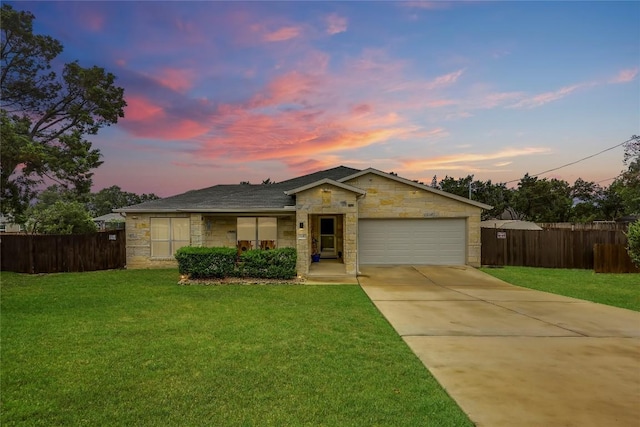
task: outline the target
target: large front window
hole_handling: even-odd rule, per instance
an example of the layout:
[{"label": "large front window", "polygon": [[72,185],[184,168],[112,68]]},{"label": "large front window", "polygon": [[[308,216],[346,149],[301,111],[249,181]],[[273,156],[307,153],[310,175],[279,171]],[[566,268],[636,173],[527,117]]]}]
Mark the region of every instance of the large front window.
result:
[{"label": "large front window", "polygon": [[240,250],[257,249],[270,249],[275,248],[277,240],[277,218],[269,217],[239,217],[237,220],[237,239]]},{"label": "large front window", "polygon": [[190,245],[190,231],[189,218],[151,218],[150,222],[151,230],[151,257],[172,257],[179,248]]}]

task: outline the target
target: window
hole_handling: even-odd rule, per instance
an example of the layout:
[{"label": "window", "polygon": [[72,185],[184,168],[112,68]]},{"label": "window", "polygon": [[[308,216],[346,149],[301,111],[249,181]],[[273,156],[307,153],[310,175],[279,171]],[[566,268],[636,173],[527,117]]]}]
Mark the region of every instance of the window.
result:
[{"label": "window", "polygon": [[245,249],[258,249],[256,248],[269,249],[274,248],[277,240],[277,218],[269,217],[239,217],[237,220],[237,238],[239,246]]},{"label": "window", "polygon": [[189,218],[151,218],[150,222],[151,228],[151,257],[172,257],[179,248],[190,244],[190,233]]}]

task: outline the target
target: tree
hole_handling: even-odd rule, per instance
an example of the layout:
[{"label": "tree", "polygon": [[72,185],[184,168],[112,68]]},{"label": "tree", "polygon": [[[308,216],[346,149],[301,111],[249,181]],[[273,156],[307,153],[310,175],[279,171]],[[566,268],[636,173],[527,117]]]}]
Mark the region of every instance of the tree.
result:
[{"label": "tree", "polygon": [[511,190],[508,189],[504,183],[493,184],[491,180],[485,181],[477,180],[473,182],[473,174],[463,178],[456,179],[446,176],[437,187],[446,192],[466,198],[470,196],[472,200],[487,204],[493,207],[491,210],[486,210],[482,212],[481,217],[484,220],[497,217],[505,211],[509,205],[511,194]]},{"label": "tree", "polygon": [[30,209],[30,217],[26,227],[28,231],[32,233],[53,234],[79,234],[96,232],[98,228],[82,203],[75,201],[70,202],[58,200],[53,205],[47,206],[41,205]]},{"label": "tree", "polygon": [[640,219],[631,224],[630,225],[627,233],[628,245],[627,249],[630,257],[636,266],[640,268]]},{"label": "tree", "polygon": [[485,181],[475,181],[472,185],[472,199],[489,205],[493,207],[492,209],[483,211],[480,219],[485,220],[498,217],[509,207],[511,198],[512,191],[506,187],[506,183],[501,183],[493,184],[491,180]]},{"label": "tree", "polygon": [[570,189],[570,193],[573,203],[571,210],[570,220],[577,222],[590,222],[603,216],[601,201],[603,198],[603,189],[597,184],[593,182],[588,182],[578,178]]},{"label": "tree", "polygon": [[461,197],[468,198],[470,193],[470,187],[473,181],[473,175],[466,176],[468,177],[455,179],[451,177],[447,176],[441,180],[439,186],[441,190],[449,193],[457,195]]},{"label": "tree", "polygon": [[614,181],[610,186],[602,190],[602,195],[598,202],[599,209],[602,219],[609,220],[614,220],[624,215],[625,210],[623,200],[620,194],[620,182]]},{"label": "tree", "polygon": [[64,65],[60,77],[52,68],[52,62],[63,51],[60,42],[48,36],[32,34],[34,15],[25,11],[16,11],[9,5],[3,3],[0,17],[1,39],[0,51],[1,57],[0,89],[2,96],[2,106],[0,110],[0,191],[2,213],[10,214],[19,221],[38,192],[38,187],[47,182],[54,182],[79,194],[89,193],[92,182],[92,170],[101,164],[99,151],[83,136],[96,134],[102,127],[114,124],[124,115],[123,89],[114,85],[115,76],[96,66],[85,68],[74,62]]},{"label": "tree", "polygon": [[570,194],[570,186],[566,181],[554,179],[540,179],[525,174],[518,184],[518,190],[514,192],[511,202],[511,206],[519,215],[523,219],[536,222],[564,222],[568,220],[571,212],[572,200]]},{"label": "tree", "polygon": [[87,207],[88,211],[95,217],[111,213],[113,209],[120,208],[137,204],[152,200],[159,199],[159,197],[153,193],[139,195],[135,193],[123,191],[120,187],[116,185],[103,189],[96,193],[91,194],[88,198]]},{"label": "tree", "polygon": [[620,176],[611,184],[621,199],[624,209],[624,214],[629,215],[640,215],[640,136],[633,135],[631,139],[626,142],[624,146],[625,150],[623,162],[628,168],[627,170],[622,172]]}]

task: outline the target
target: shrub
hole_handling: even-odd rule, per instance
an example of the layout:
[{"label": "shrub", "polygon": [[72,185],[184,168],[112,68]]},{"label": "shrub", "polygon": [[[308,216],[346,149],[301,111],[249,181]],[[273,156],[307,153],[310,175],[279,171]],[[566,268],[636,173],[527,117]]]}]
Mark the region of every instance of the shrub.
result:
[{"label": "shrub", "polygon": [[290,279],[296,276],[296,250],[292,248],[287,248],[268,250],[252,250],[242,253],[236,266],[237,253],[235,248],[209,247],[182,247],[177,251],[175,256],[177,260],[180,274],[187,274],[193,279],[208,278],[243,277],[277,279]]},{"label": "shrub", "polygon": [[246,277],[276,279],[290,279],[296,276],[296,259],[297,257],[295,248],[280,248],[282,249],[264,250],[252,250],[242,253],[237,270],[237,275],[241,277]]},{"label": "shrub", "polygon": [[180,274],[188,274],[192,278],[220,278],[227,277],[233,273],[235,267],[236,255],[236,248],[225,248],[217,247],[213,248],[205,247],[182,247],[176,253],[175,258],[177,259]]},{"label": "shrub", "polygon": [[627,249],[630,257],[634,264],[638,267],[640,267],[640,219],[630,225],[627,233],[628,245]]}]

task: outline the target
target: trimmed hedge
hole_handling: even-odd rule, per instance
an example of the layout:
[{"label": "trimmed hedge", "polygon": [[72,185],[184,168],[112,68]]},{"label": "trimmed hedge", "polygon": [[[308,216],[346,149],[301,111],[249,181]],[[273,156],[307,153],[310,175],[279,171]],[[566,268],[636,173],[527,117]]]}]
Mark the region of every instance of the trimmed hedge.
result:
[{"label": "trimmed hedge", "polygon": [[180,274],[187,274],[192,278],[196,279],[201,278],[222,278],[230,276],[233,272],[235,268],[237,252],[235,248],[225,248],[217,247],[213,248],[193,247],[181,247],[176,253],[175,257],[178,262],[178,266]]},{"label": "trimmed hedge", "polygon": [[297,254],[295,248],[285,248],[269,250],[252,250],[243,252],[238,258],[236,248],[223,248],[183,247],[178,250],[175,256],[177,260],[180,274],[187,274],[193,279],[208,278],[242,277],[277,279],[290,279],[296,277],[296,262]]},{"label": "trimmed hedge", "polygon": [[237,269],[238,277],[244,277],[278,279],[290,279],[296,276],[296,257],[297,259],[296,249],[292,248],[280,248],[282,249],[264,250],[250,250],[242,253]]}]

